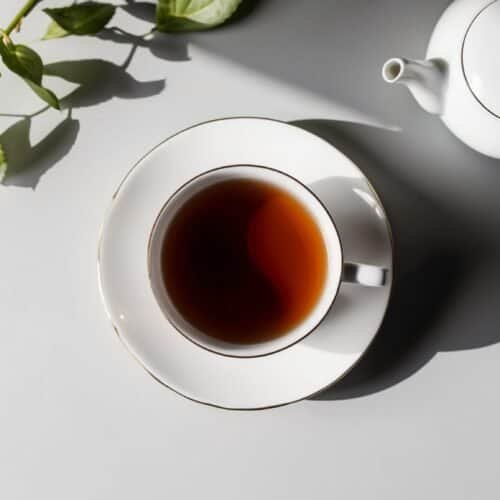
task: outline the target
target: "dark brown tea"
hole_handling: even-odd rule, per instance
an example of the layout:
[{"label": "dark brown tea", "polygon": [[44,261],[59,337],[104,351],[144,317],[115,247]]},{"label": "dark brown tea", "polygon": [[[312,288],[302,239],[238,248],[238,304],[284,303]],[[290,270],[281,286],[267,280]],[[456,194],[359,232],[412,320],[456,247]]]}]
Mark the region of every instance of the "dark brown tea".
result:
[{"label": "dark brown tea", "polygon": [[246,344],[261,342],[279,337],[301,322],[311,311],[320,297],[325,281],[327,265],[327,253],[321,232],[308,210],[296,199],[286,191],[261,181],[236,179],[222,181],[197,193],[180,208],[167,230],[162,249],[162,272],[165,285],[174,305],[187,321],[208,335],[231,343]]}]

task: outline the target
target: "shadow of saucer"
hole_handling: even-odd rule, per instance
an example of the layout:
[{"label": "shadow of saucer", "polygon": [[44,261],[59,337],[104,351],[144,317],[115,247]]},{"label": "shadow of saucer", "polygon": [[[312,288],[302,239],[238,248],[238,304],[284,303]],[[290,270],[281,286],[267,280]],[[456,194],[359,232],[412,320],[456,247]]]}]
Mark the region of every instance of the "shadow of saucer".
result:
[{"label": "shadow of saucer", "polygon": [[[500,294],[494,275],[500,271],[500,264],[491,252],[491,243],[482,233],[481,228],[468,224],[446,207],[445,203],[438,203],[408,184],[399,175],[402,158],[400,133],[357,124],[320,120],[308,120],[293,123],[324,138],[354,161],[368,177],[381,197],[392,227],[395,241],[395,280],[392,296],[383,324],[368,351],[356,366],[340,382],[313,398],[317,400],[348,399],[378,392],[399,383],[419,370],[439,352],[482,347],[500,342],[500,330],[496,327],[500,322]],[[475,289],[475,302],[470,302],[466,317],[460,317],[458,325],[452,318],[457,315],[456,303],[462,299],[469,289]],[[417,159],[408,154],[408,169],[418,168]]]}]

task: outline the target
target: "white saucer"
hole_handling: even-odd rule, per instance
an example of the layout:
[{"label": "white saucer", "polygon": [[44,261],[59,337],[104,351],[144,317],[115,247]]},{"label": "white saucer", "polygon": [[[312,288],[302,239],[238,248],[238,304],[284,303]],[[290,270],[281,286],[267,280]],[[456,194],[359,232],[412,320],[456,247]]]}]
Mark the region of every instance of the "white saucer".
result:
[{"label": "white saucer", "polygon": [[[202,123],[168,138],[138,162],[127,175],[116,192],[102,229],[98,260],[99,279],[103,301],[114,328],[129,351],[155,379],[183,396],[201,403],[231,409],[262,409],[291,403],[314,395],[340,379],[359,360],[375,336],[385,314],[392,286],[392,243],[390,227],[379,198],[361,171],[339,151],[319,137],[293,125],[263,118],[230,118]],[[164,316],[153,295],[148,278],[147,253],[150,231],[166,199],[183,183],[208,169],[233,164],[252,164],[273,167],[297,178],[319,196],[334,218],[342,241],[346,260],[388,268],[387,286],[375,288],[343,283],[332,309],[319,328],[302,341],[285,350],[265,357],[241,359],[221,356],[200,348],[179,334]]]}]

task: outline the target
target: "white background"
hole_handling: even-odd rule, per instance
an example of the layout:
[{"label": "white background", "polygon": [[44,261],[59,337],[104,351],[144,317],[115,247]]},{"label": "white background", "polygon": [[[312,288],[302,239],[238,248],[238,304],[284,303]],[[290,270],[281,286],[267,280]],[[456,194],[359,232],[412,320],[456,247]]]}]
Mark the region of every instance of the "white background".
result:
[{"label": "white background", "polygon": [[[447,2],[443,0],[334,0],[261,0],[245,19],[216,31],[186,36],[167,36],[138,49],[127,69],[120,68],[130,51],[130,36],[125,44],[87,37],[32,43],[47,62],[90,60],[82,71],[63,64],[63,70],[84,85],[65,104],[73,107],[71,115],[50,110],[30,120],[0,115],[1,138],[14,164],[26,170],[0,186],[0,498],[7,500],[171,499],[405,499],[440,498],[493,500],[498,498],[500,339],[500,223],[500,162],[473,153],[454,138],[437,119],[421,112],[404,89],[387,87],[380,78],[380,66],[390,56],[422,57],[433,26]],[[357,162],[379,190],[395,229],[398,279],[388,317],[370,354],[341,384],[314,400],[262,412],[227,412],[186,401],[153,381],[125,351],[107,321],[97,290],[96,251],[99,228],[114,189],[132,164],[145,152],[172,133],[202,120],[231,115],[257,115],[297,121],[325,136]],[[43,106],[19,79],[2,70],[0,85],[0,113],[32,114]],[[28,18],[18,39],[31,42],[42,35],[48,19],[39,10]],[[111,23],[138,35],[147,31],[148,24],[120,10]],[[21,4],[14,0],[2,0],[0,25],[5,26]],[[47,77],[46,84],[63,96],[77,86]]]}]

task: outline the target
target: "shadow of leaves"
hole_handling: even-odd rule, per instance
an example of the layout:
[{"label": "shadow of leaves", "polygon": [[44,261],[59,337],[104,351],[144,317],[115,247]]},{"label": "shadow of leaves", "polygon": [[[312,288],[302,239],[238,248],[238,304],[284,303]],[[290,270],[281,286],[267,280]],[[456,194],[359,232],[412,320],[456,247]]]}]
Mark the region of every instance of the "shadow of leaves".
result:
[{"label": "shadow of leaves", "polygon": [[170,61],[189,61],[188,48],[188,40],[187,35],[181,34],[176,34],[170,35],[154,32],[145,36],[134,35],[123,30],[115,28],[103,29],[97,36],[99,39],[112,41],[115,43],[131,45],[134,51],[138,47],[149,49],[154,56],[160,59]]},{"label": "shadow of leaves", "polygon": [[152,2],[146,2],[142,1],[138,2],[134,1],[126,1],[128,2],[120,7],[129,14],[138,19],[149,22],[154,22],[155,16],[156,4]]},{"label": "shadow of leaves", "polygon": [[[165,34],[152,31],[144,36],[134,35],[116,27],[103,29],[96,37],[130,46],[130,51],[124,63],[120,65],[99,58],[84,60],[61,61],[47,65],[44,69],[44,74],[62,78],[79,86],[61,101],[63,109],[84,108],[105,102],[113,98],[136,99],[153,96],[162,92],[166,86],[165,79],[146,81],[137,80],[126,70],[139,47],[149,49],[152,55],[162,60],[175,61],[188,61],[188,34]],[[36,187],[42,174],[49,168],[67,154],[75,142],[79,127],[78,121],[69,116],[35,146],[31,145],[29,137],[31,122],[38,113],[24,117],[2,133],[0,138],[9,160],[8,173],[2,184]],[[138,19],[155,24],[156,2],[126,0],[126,4],[120,6],[126,13]],[[230,22],[238,22],[251,13],[261,0],[243,0]]]},{"label": "shadow of leaves", "polygon": [[137,99],[151,96],[161,93],[165,87],[165,80],[139,81],[129,74],[124,67],[102,59],[91,59],[87,60],[63,61],[47,65],[44,70],[45,74],[62,78],[68,81],[80,85],[77,89],[60,101],[67,107],[77,108],[95,105],[116,97],[127,99]]},{"label": "shadow of leaves", "polygon": [[[61,101],[62,108],[70,110],[92,106],[105,102],[113,98],[130,99],[139,99],[153,96],[162,92],[166,85],[165,79],[142,81],[136,79],[126,70],[138,46],[149,47],[154,56],[167,60],[188,60],[186,43],[181,36],[167,40],[167,37],[153,35],[149,40],[120,31],[104,30],[98,37],[131,45],[131,51],[125,62],[121,65],[100,59],[61,61],[45,65],[44,74],[61,78],[79,86]],[[75,142],[79,131],[79,122],[70,115],[60,123],[39,142],[33,146],[29,138],[32,121],[37,112],[18,121],[0,134],[0,138],[9,162],[7,177],[3,181],[4,185],[15,185],[35,189],[42,175],[53,165],[60,161],[71,149]],[[129,3],[136,15],[142,8],[144,16],[152,11],[146,2]]]},{"label": "shadow of leaves", "polygon": [[15,123],[1,134],[0,139],[6,151],[9,162],[8,174],[2,184],[11,185],[35,189],[41,177],[46,171],[65,157],[75,144],[79,129],[79,120],[74,120],[69,113],[67,117],[53,129],[40,141],[33,145],[30,140],[31,118],[24,118]]}]

